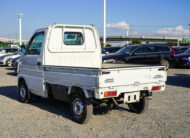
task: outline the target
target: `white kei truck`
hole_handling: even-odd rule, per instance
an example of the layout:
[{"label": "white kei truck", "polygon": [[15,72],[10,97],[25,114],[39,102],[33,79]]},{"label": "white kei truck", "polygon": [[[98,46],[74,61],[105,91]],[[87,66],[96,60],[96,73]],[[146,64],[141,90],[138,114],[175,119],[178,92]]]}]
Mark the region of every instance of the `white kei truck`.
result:
[{"label": "white kei truck", "polygon": [[148,97],[152,95],[152,92],[159,92],[165,90],[165,83],[167,79],[167,73],[164,66],[153,66],[129,64],[113,64],[103,63],[102,60],[100,38],[97,31],[93,26],[71,25],[56,24],[46,28],[38,29],[31,38],[28,43],[25,55],[19,63],[18,85],[19,99],[24,103],[29,103],[33,94],[45,98],[52,98],[70,103],[70,109],[73,120],[79,123],[86,123],[90,118],[93,112],[93,106],[98,104],[99,105],[103,103],[111,107],[114,107],[119,104],[126,104],[132,112],[141,113],[147,109],[148,101]]}]

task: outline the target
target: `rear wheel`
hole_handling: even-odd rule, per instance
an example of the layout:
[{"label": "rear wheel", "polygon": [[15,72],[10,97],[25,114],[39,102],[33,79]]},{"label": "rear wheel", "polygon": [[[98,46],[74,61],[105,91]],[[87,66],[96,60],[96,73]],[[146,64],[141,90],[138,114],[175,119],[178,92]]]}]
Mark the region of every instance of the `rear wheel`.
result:
[{"label": "rear wheel", "polygon": [[19,83],[19,100],[24,103],[29,103],[31,100],[31,96],[29,92],[28,88],[25,82],[26,81],[22,81],[20,82]]},{"label": "rear wheel", "polygon": [[11,65],[11,63],[12,59],[8,59],[6,63],[6,64],[9,68]]},{"label": "rear wheel", "polygon": [[86,96],[84,96],[80,93],[76,93],[78,94],[74,94],[71,98],[70,108],[72,117],[76,122],[81,124],[86,123],[89,121],[93,112],[93,107],[89,100],[84,97]]},{"label": "rear wheel", "polygon": [[170,64],[168,60],[166,59],[161,59],[160,64],[166,67],[167,71],[169,68]]},{"label": "rear wheel", "polygon": [[144,98],[141,98],[139,102],[134,103],[130,103],[128,104],[129,108],[131,111],[136,113],[139,114],[147,111],[149,103],[148,99],[146,97],[142,97]]}]

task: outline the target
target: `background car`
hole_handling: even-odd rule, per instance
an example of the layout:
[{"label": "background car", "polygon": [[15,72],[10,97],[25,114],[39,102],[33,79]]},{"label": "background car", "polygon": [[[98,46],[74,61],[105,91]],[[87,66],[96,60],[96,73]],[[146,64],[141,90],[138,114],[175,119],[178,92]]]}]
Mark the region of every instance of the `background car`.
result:
[{"label": "background car", "polygon": [[11,62],[12,58],[14,58],[20,56],[22,54],[20,50],[17,50],[17,51],[11,54],[5,55],[0,57],[0,63],[7,66],[11,66]]},{"label": "background car", "polygon": [[188,49],[183,53],[181,54],[177,54],[175,57],[175,67],[182,67],[187,66],[188,59],[190,56],[190,48]]},{"label": "background car", "polygon": [[19,48],[0,48],[0,56],[5,56],[3,55],[11,54],[19,50],[17,49]]},{"label": "background car", "polygon": [[174,46],[172,47],[174,50],[176,55],[177,54],[184,53],[189,47],[190,49],[190,46]]},{"label": "background car", "polygon": [[105,55],[117,52],[120,48],[121,50],[121,47],[106,47],[102,48],[102,54]]},{"label": "background car", "polygon": [[160,64],[166,66],[167,70],[171,64],[173,64],[175,53],[171,46],[167,45],[159,44],[144,44],[142,45],[138,45],[126,46],[121,49],[115,53],[109,55],[103,56],[103,62],[122,63],[130,63],[147,64]]},{"label": "background car", "polygon": [[19,62],[22,58],[23,56],[24,58],[24,54],[21,55],[12,59],[12,61],[11,65],[14,69],[15,73],[18,73],[18,68]]},{"label": "background car", "polygon": [[190,57],[188,57],[187,65],[190,67]]}]

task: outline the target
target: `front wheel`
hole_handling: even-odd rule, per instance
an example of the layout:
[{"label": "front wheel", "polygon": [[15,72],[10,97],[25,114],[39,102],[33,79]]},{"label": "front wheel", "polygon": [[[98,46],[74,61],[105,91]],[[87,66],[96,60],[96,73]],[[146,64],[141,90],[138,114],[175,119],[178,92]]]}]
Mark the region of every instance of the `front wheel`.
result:
[{"label": "front wheel", "polygon": [[93,107],[91,103],[81,94],[79,93],[80,94],[76,94],[71,97],[71,99],[70,108],[72,117],[76,122],[81,124],[86,123],[89,121],[93,112]]},{"label": "front wheel", "polygon": [[26,84],[25,81],[21,81],[19,84],[19,98],[21,102],[25,103],[29,103],[31,100],[31,96],[29,92]]},{"label": "front wheel", "polygon": [[148,99],[146,97],[142,97],[144,98],[141,98],[139,102],[134,103],[130,103],[128,104],[129,108],[131,111],[136,113],[139,114],[144,112],[147,111],[149,103]]},{"label": "front wheel", "polygon": [[6,64],[9,68],[11,65],[12,59],[8,59],[6,63]]}]

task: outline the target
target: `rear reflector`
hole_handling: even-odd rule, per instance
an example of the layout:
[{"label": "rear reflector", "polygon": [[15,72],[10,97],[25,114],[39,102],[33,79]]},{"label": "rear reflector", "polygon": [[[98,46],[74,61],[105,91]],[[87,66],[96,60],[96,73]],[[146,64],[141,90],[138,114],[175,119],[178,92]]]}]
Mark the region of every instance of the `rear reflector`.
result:
[{"label": "rear reflector", "polygon": [[108,97],[117,96],[117,91],[107,91],[109,92],[104,92],[104,97]]},{"label": "rear reflector", "polygon": [[153,91],[161,90],[161,86],[153,86],[152,88],[152,92]]}]

